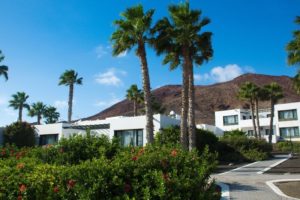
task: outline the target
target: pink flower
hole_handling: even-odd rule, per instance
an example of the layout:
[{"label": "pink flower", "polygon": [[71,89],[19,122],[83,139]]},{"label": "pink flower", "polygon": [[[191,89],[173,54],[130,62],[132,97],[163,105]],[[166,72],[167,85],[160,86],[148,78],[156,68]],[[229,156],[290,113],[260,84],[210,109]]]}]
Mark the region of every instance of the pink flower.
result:
[{"label": "pink flower", "polygon": [[70,189],[72,189],[76,183],[76,181],[71,179],[70,179],[67,184],[67,187]]},{"label": "pink flower", "polygon": [[57,187],[56,185],[53,189],[54,194],[55,193],[58,193],[59,191],[58,185]]},{"label": "pink flower", "polygon": [[134,161],[135,161],[139,158],[136,156],[135,156],[131,159]]}]

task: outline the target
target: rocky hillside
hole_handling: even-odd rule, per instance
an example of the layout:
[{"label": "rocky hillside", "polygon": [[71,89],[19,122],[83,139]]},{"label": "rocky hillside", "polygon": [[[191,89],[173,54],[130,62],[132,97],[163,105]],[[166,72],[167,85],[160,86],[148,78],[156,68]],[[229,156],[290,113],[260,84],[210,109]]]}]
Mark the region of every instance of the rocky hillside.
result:
[{"label": "rocky hillside", "polygon": [[[287,76],[274,76],[254,74],[244,74],[230,81],[206,86],[195,86],[195,91],[196,103],[195,107],[196,123],[214,124],[214,111],[224,110],[238,108],[248,108],[247,104],[237,99],[237,93],[240,86],[243,82],[249,81],[261,86],[275,81],[283,87],[284,95],[285,97],[279,103],[284,103],[300,101],[300,96],[293,90],[291,78]],[[167,85],[154,90],[153,93],[158,101],[166,108],[166,114],[173,110],[180,115],[181,97],[181,85]],[[86,119],[90,120],[101,119],[108,117],[121,115],[126,116],[132,115],[133,105],[128,100],[124,100]],[[269,107],[267,102],[261,102],[261,107]]]}]

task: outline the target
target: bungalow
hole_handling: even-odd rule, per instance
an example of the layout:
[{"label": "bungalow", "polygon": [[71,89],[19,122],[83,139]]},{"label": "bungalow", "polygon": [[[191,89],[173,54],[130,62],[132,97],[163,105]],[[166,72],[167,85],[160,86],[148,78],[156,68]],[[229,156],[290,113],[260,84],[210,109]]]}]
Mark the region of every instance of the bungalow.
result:
[{"label": "bungalow", "polygon": [[[41,145],[52,144],[56,142],[60,139],[64,137],[66,138],[74,134],[85,134],[88,128],[92,133],[100,135],[101,134],[107,135],[109,138],[113,138],[113,136],[117,136],[121,138],[122,145],[127,145],[131,144],[135,146],[143,146],[147,143],[146,132],[146,117],[144,116],[127,117],[123,116],[119,116],[115,117],[111,117],[101,120],[93,120],[77,121],[73,123],[60,123],[40,125],[35,125],[36,132],[37,136],[37,142]],[[173,125],[180,125],[180,118],[173,116],[167,116],[159,114],[153,115],[154,131],[156,133],[161,129]]]}]

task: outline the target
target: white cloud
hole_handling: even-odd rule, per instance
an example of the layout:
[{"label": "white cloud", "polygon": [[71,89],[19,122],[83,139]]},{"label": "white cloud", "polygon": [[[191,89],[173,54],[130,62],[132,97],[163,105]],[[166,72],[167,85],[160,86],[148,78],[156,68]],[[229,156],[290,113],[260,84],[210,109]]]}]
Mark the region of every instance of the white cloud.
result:
[{"label": "white cloud", "polygon": [[0,106],[3,105],[7,105],[8,101],[6,97],[0,96]]},{"label": "white cloud", "polygon": [[112,47],[108,46],[106,46],[100,45],[96,47],[95,50],[98,60],[99,59],[106,55],[110,52],[110,48]]},{"label": "white cloud", "polygon": [[67,101],[63,101],[57,100],[54,102],[54,106],[58,109],[64,109],[68,107],[68,105]]},{"label": "white cloud", "polygon": [[9,108],[4,108],[4,111],[6,115],[13,117],[17,116],[16,111],[13,110]]},{"label": "white cloud", "polygon": [[127,71],[117,70],[115,68],[111,68],[104,72],[97,75],[96,76],[95,81],[100,84],[104,85],[119,86],[123,84],[122,80],[120,79],[119,75],[123,76],[127,75]]},{"label": "white cloud", "polygon": [[214,67],[209,73],[202,74],[204,75],[199,74],[195,74],[194,77],[195,81],[202,81],[221,82],[225,82],[233,79],[245,73],[252,73],[256,71],[251,67],[250,66],[240,67],[239,65],[235,64],[230,64],[223,67],[221,66]]},{"label": "white cloud", "polygon": [[121,58],[126,57],[127,53],[127,51],[125,51],[121,53],[116,57]]},{"label": "white cloud", "polygon": [[97,101],[94,105],[98,107],[108,107],[121,101],[122,100],[118,98],[113,94],[111,94],[111,99],[104,101],[100,100],[102,101]]}]

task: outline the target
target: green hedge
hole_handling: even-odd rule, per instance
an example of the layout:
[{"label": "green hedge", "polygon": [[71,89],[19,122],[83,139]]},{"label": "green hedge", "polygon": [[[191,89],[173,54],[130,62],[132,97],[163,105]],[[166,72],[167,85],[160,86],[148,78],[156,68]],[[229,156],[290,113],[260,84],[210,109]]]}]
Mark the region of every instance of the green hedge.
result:
[{"label": "green hedge", "polygon": [[14,144],[19,147],[25,147],[23,146],[31,147],[35,145],[35,136],[34,129],[29,123],[25,122],[16,122],[4,128],[4,143],[13,144]]},{"label": "green hedge", "polygon": [[[0,158],[0,199],[28,199],[32,200],[47,199],[55,199],[59,200],[66,199],[70,200],[105,199],[219,199],[219,193],[215,192],[215,184],[209,182],[209,177],[216,165],[216,155],[209,153],[207,147],[200,156],[196,151],[189,152],[184,150],[178,145],[171,146],[161,145],[148,145],[145,147],[128,147],[126,148],[116,147],[117,142],[112,142],[103,137],[87,136],[89,137],[75,136],[68,140],[66,139],[53,146],[19,149],[14,146],[8,146],[0,148],[0,152],[7,152]],[[14,153],[6,154],[12,150]],[[64,150],[60,150],[63,146]]]},{"label": "green hedge", "polygon": [[293,150],[294,153],[300,153],[300,142],[292,142],[292,145],[290,141],[281,141],[283,142],[279,142],[273,145],[274,149],[274,151],[277,151],[285,153],[289,153]]}]

